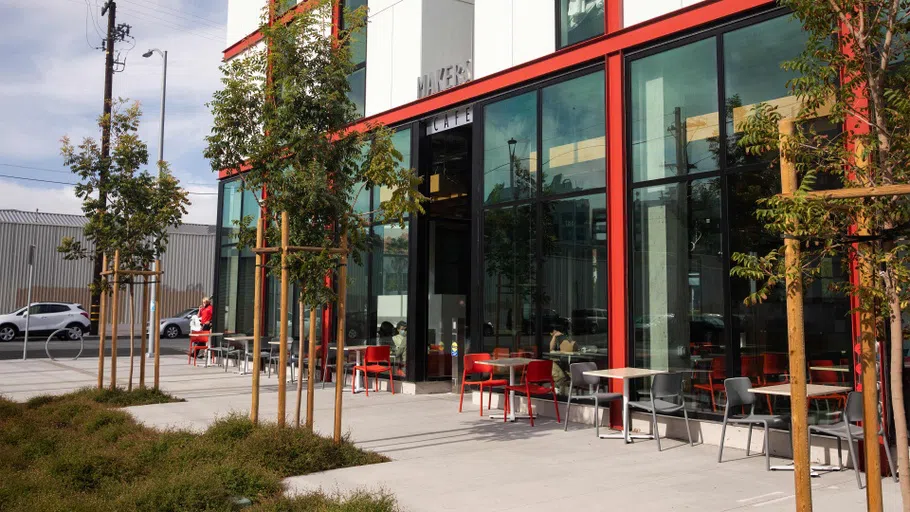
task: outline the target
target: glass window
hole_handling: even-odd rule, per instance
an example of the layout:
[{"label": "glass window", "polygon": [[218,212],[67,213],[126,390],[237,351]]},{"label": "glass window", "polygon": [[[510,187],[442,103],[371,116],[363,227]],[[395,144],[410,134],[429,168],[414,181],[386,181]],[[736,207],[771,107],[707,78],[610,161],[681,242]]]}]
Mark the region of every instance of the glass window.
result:
[{"label": "glass window", "polygon": [[[660,369],[690,369],[705,365],[710,369],[713,357],[724,361],[724,283],[727,279],[722,248],[720,177],[642,188],[633,191],[632,210],[633,231],[632,238],[633,327],[635,346],[635,366]],[[696,392],[695,401],[700,408],[712,408],[711,400],[699,400]]]},{"label": "glass window", "polygon": [[347,334],[345,343],[351,345],[362,345],[375,337],[376,323],[369,318],[369,290],[368,253],[364,252],[361,256],[361,262],[356,262],[354,258],[349,258],[347,270],[347,296],[345,329]]},{"label": "glass window", "polygon": [[[850,367],[852,363],[851,325],[849,315],[849,302],[843,295],[834,293],[830,288],[834,282],[848,279],[849,268],[841,258],[828,258],[822,264],[823,274],[805,289],[804,301],[805,338],[810,380],[819,383],[852,385],[853,371],[834,371],[837,367]],[[786,382],[789,368],[786,302],[786,294],[784,285],[775,288],[766,300],[760,304],[746,306],[742,301],[757,290],[760,283],[740,278],[731,278],[731,301],[733,312],[733,339],[741,349],[741,374],[760,377],[766,382]],[[757,200],[780,192],[780,176],[777,170],[734,174],[729,179],[730,222],[738,228],[731,231],[731,251],[763,255],[781,246],[780,239],[768,235],[754,215]],[[827,412],[838,407],[830,402],[814,404],[810,409],[811,422],[826,423],[835,419]],[[788,412],[789,403],[768,402],[775,413]],[[818,369],[829,367],[833,370]]]},{"label": "glass window", "polygon": [[[352,62],[356,65],[363,64],[366,60],[366,46],[367,28],[365,24],[362,29],[352,35],[352,42],[351,46],[352,58]],[[351,12],[353,12],[362,7],[367,7],[367,0],[344,0],[344,7]]]},{"label": "glass window", "polygon": [[365,82],[366,72],[365,68],[360,68],[347,77],[349,86],[348,97],[351,102],[354,103],[356,112],[360,117],[364,117],[365,107]]},{"label": "glass window", "polygon": [[558,47],[562,48],[604,33],[605,26],[604,7],[604,0],[559,0],[559,13],[560,29]]},{"label": "glass window", "polygon": [[400,375],[404,375],[405,370],[407,342],[407,317],[409,274],[409,228],[395,225],[381,225],[373,227],[373,272],[371,306],[376,313],[377,335],[371,343],[392,346],[393,363]]},{"label": "glass window", "polygon": [[260,215],[260,209],[256,193],[250,190],[244,190],[243,194],[241,218],[252,217],[248,227],[255,228],[256,224]]},{"label": "glass window", "polygon": [[631,163],[633,182],[718,170],[718,156],[717,138],[719,134],[716,44],[714,38],[704,40],[637,60],[631,62],[631,104],[630,119],[632,135]]},{"label": "glass window", "polygon": [[[412,169],[411,154],[411,129],[408,128],[399,130],[392,135],[392,143],[395,149],[402,155],[402,159],[400,163],[401,167],[405,169]],[[374,207],[377,208],[383,202],[389,200],[392,196],[393,189],[386,187],[377,187],[374,191],[373,195]]]},{"label": "glass window", "polygon": [[241,183],[238,179],[224,184],[223,188],[222,203],[221,244],[232,244],[237,242],[237,228],[235,222],[241,220],[242,202]]},{"label": "glass window", "polygon": [[536,267],[537,263],[536,242],[536,216],[532,205],[491,209],[484,212],[484,261],[485,265],[483,347],[483,352],[492,352],[497,349],[515,352],[522,350],[537,354],[535,313],[536,315]]},{"label": "glass window", "polygon": [[237,302],[238,294],[238,281],[240,261],[239,254],[235,246],[226,246],[221,249],[219,268],[219,281],[214,313],[216,330],[227,332],[237,332],[237,326],[236,319],[238,306]]},{"label": "glass window", "polygon": [[537,156],[537,92],[535,91],[488,105],[484,108],[484,204],[490,204],[533,197],[536,186]]},{"label": "glass window", "polygon": [[605,117],[605,91],[604,72],[600,71],[542,89],[542,184],[544,193],[557,194],[592,188],[601,188],[605,186],[606,170]]},{"label": "glass window", "polygon": [[736,166],[756,161],[756,157],[746,155],[737,143],[741,136],[740,126],[758,103],[764,102],[776,107],[784,117],[794,117],[798,114],[800,103],[796,96],[792,95],[787,86],[787,82],[798,75],[780,68],[784,62],[796,58],[805,46],[806,36],[799,21],[790,16],[782,16],[762,23],[723,34],[724,61],[726,98],[725,111],[728,138],[727,145],[727,166]]}]

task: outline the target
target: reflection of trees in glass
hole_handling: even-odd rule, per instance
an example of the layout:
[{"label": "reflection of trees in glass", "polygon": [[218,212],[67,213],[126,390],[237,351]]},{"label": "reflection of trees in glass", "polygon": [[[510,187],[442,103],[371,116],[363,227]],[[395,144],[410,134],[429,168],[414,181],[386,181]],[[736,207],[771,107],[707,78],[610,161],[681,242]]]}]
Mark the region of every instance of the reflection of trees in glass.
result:
[{"label": "reflection of trees in glass", "polygon": [[[565,46],[576,43],[602,33],[604,29],[604,0],[562,0],[562,14],[564,18],[564,40],[560,42]],[[578,10],[571,14],[569,12],[573,6],[580,6]]]},{"label": "reflection of trees in glass", "polygon": [[408,233],[406,232],[396,237],[385,236],[382,257],[382,292],[387,295],[400,294],[406,294],[408,287],[408,254],[409,240]]}]

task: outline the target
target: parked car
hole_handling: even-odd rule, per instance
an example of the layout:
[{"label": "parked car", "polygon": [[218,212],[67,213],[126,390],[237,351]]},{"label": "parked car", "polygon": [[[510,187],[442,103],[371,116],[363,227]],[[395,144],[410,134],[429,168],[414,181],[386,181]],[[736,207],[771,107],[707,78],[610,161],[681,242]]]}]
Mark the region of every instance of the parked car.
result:
[{"label": "parked car", "polygon": [[171,317],[161,319],[159,327],[161,337],[170,339],[174,339],[182,335],[190,333],[190,321],[193,315],[198,314],[198,308],[189,308]]},{"label": "parked car", "polygon": [[[542,310],[541,323],[541,328],[543,333],[548,334],[554,330],[558,330],[564,333],[570,333],[571,319],[562,316],[555,310],[547,308]],[[528,334],[534,334],[536,327],[536,316],[532,313],[530,317],[522,320],[522,332]]]},{"label": "parked car", "polygon": [[590,309],[577,309],[572,312],[571,322],[574,334],[583,334],[585,333],[594,334],[608,331],[608,314],[606,309],[592,308]]},{"label": "parked car", "polygon": [[69,329],[69,331],[58,334],[58,338],[76,340],[89,330],[90,324],[89,314],[85,311],[81,304],[57,302],[32,303],[30,308],[22,308],[12,313],[0,316],[0,341],[11,341],[18,336],[25,333],[26,325],[26,320],[29,316],[29,335],[46,335],[63,328]]}]

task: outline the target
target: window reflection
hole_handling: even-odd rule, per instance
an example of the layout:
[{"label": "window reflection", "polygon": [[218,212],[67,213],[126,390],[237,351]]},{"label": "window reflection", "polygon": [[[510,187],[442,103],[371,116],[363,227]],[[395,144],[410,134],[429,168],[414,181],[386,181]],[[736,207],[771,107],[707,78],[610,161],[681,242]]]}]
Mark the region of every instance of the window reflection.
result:
[{"label": "window reflection", "polygon": [[635,182],[717,170],[719,157],[716,142],[719,132],[718,100],[715,39],[707,39],[634,61],[631,66],[632,177]]},{"label": "window reflection", "polygon": [[489,105],[484,108],[484,204],[491,204],[533,197],[536,186],[537,154],[537,92],[531,92]]},{"label": "window reflection", "polygon": [[407,315],[409,263],[408,253],[409,247],[409,228],[395,225],[380,225],[373,228],[373,242],[372,257],[373,269],[371,307],[376,313],[375,323],[379,326],[371,344],[388,345],[392,347],[393,363],[399,375],[404,375],[407,353]]},{"label": "window reflection", "polygon": [[559,0],[559,13],[560,31],[558,43],[559,48],[574,44],[604,33],[605,22],[604,17],[604,0]]},{"label": "window reflection", "polygon": [[579,78],[542,89],[542,153],[544,157],[542,164],[542,184],[544,194],[558,194],[605,186],[606,162],[604,97],[605,85],[603,72],[596,72]]},{"label": "window reflection", "polygon": [[361,68],[348,76],[348,80],[349,88],[348,97],[351,102],[354,103],[356,113],[362,118],[365,114],[365,68]]}]

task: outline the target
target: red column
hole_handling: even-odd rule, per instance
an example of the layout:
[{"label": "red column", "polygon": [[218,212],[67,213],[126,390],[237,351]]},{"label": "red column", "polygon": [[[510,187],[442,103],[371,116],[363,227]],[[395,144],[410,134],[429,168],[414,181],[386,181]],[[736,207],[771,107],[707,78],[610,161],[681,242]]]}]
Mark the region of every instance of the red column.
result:
[{"label": "red column", "polygon": [[[620,53],[608,55],[606,65],[606,102],[607,124],[606,129],[608,154],[607,175],[608,245],[607,251],[608,259],[609,358],[609,368],[623,367],[628,365],[627,343],[628,339],[627,331],[628,305],[626,256],[627,252],[626,229],[626,186],[624,130],[623,61]],[[611,408],[611,423],[616,426],[622,425],[620,408]],[[611,390],[617,392],[621,391],[622,381],[610,381]]]}]

